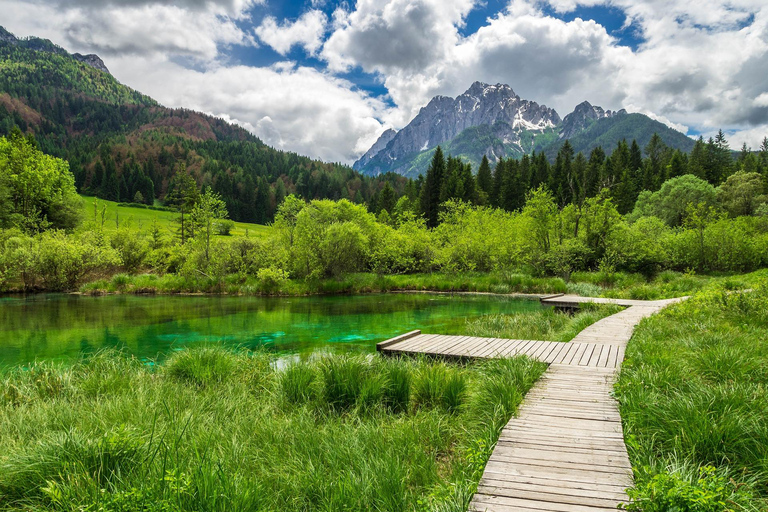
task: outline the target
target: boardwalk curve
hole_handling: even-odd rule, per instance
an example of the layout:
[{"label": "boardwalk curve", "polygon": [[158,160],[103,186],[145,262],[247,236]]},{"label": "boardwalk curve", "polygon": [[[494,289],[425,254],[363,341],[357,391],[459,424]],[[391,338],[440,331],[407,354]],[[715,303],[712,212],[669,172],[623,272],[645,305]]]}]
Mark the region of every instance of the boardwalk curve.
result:
[{"label": "boardwalk curve", "polygon": [[618,505],[628,500],[625,489],[632,485],[631,465],[627,454],[618,407],[611,393],[628,342],[636,325],[644,318],[681,299],[658,301],[619,301],[571,296],[559,296],[541,300],[546,304],[562,307],[574,307],[583,302],[617,303],[628,307],[587,327],[569,343],[423,334],[415,331],[381,343],[376,349],[389,354],[426,354],[452,357],[485,358],[525,355],[550,365],[542,377],[527,394],[518,412],[506,425],[487,464],[470,508],[474,512],[599,512],[616,510]]}]

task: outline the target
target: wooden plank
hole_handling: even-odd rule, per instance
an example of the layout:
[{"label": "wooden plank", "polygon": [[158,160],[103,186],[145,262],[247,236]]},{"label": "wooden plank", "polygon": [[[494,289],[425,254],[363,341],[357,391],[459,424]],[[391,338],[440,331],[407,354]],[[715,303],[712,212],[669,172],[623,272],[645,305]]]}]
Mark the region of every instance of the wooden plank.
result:
[{"label": "wooden plank", "polygon": [[380,351],[385,348],[408,339],[412,338],[421,334],[421,330],[415,330],[389,339],[381,342],[377,343],[376,348],[377,351]]}]

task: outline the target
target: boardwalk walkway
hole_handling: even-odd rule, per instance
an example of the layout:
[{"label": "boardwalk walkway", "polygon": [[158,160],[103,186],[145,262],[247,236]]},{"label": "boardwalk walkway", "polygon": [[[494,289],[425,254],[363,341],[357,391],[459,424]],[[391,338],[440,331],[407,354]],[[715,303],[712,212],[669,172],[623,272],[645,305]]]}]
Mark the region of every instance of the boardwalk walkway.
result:
[{"label": "boardwalk walkway", "polygon": [[[628,499],[624,489],[632,485],[632,473],[624,442],[621,420],[616,402],[610,395],[627,344],[638,322],[679,299],[665,301],[632,301],[625,310],[596,322],[581,332],[570,343],[420,334],[418,330],[381,343],[376,349],[389,354],[420,353],[447,356],[477,358],[505,357],[523,354],[551,365],[526,396],[517,416],[512,418],[505,427],[489,460],[471,506],[473,512],[600,512],[613,510]],[[579,297],[571,303],[561,296],[556,305],[569,307],[590,299]]]}]

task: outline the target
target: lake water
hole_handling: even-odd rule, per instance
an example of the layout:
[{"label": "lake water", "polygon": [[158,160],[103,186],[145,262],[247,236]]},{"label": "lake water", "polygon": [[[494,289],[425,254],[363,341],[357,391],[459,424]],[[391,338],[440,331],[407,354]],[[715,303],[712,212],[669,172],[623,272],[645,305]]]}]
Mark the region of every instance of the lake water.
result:
[{"label": "lake water", "polygon": [[68,360],[108,347],[123,349],[141,358],[160,358],[172,351],[203,343],[218,343],[235,347],[260,348],[277,353],[307,355],[317,352],[373,352],[377,342],[414,329],[435,333],[452,334],[461,332],[466,322],[486,314],[534,311],[541,307],[537,301],[490,296],[417,294],[376,294],[372,295],[281,298],[198,296],[139,296],[119,295],[96,297],[69,295],[45,295],[0,298],[0,366],[23,365],[36,360]]}]

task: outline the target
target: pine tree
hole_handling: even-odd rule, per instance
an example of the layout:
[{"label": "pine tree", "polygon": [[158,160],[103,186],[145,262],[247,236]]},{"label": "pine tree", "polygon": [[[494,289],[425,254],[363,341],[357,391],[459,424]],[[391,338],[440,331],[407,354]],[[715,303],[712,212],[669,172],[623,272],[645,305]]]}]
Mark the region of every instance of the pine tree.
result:
[{"label": "pine tree", "polygon": [[183,245],[194,233],[193,226],[188,217],[198,200],[200,193],[196,182],[192,176],[186,171],[186,167],[182,164],[180,168],[174,176],[169,187],[169,191],[166,197],[166,204],[175,207],[179,213],[178,221],[180,225],[179,234]]},{"label": "pine tree", "polygon": [[768,137],[764,137],[760,147],[759,159],[760,163],[760,171],[762,175],[768,179]]},{"label": "pine tree", "polygon": [[440,195],[446,167],[445,159],[441,148],[439,145],[435,151],[422,187],[420,201],[421,211],[425,218],[428,227],[433,227],[437,226],[440,200]]},{"label": "pine tree", "polygon": [[602,147],[598,146],[591,151],[587,167],[583,179],[582,187],[584,196],[587,197],[593,197],[597,195],[601,188],[600,177],[604,172],[604,168],[606,156]]},{"label": "pine tree", "polygon": [[706,181],[708,172],[707,170],[709,166],[707,145],[701,135],[695,142],[688,161],[688,169],[686,174],[691,174]]},{"label": "pine tree", "polygon": [[666,145],[658,134],[654,133],[649,142],[644,149],[647,158],[643,163],[643,174],[641,190],[645,190],[656,191],[665,180],[665,167],[664,158],[668,149]]},{"label": "pine tree", "polygon": [[484,193],[486,198],[492,195],[493,189],[493,179],[488,159],[486,155],[484,155],[478,170],[477,179],[477,187],[478,191]]},{"label": "pine tree", "polygon": [[515,211],[523,207],[525,200],[525,196],[527,189],[521,179],[520,166],[520,162],[513,160],[508,160],[506,164],[506,171],[503,186],[503,200],[502,207],[508,211]]},{"label": "pine tree", "polygon": [[569,203],[573,200],[573,187],[571,187],[572,173],[572,165],[574,154],[574,150],[568,139],[566,140],[557,153],[555,164],[550,176],[549,187],[553,192],[557,203],[562,207]]},{"label": "pine tree", "polygon": [[712,161],[712,165],[708,179],[712,184],[716,186],[723,182],[726,178],[732,174],[733,160],[728,142],[725,137],[724,133],[721,128],[716,136],[712,148],[713,154],[711,155]]},{"label": "pine tree", "polygon": [[378,211],[386,210],[390,214],[394,212],[394,208],[396,200],[395,197],[395,190],[389,182],[386,182],[380,193],[379,197],[378,206]]},{"label": "pine tree", "polygon": [[688,163],[687,156],[679,150],[675,150],[672,155],[666,167],[665,172],[664,181],[676,177],[684,175],[688,172]]},{"label": "pine tree", "polygon": [[588,170],[588,161],[580,151],[576,156],[573,162],[571,177],[569,182],[573,199],[572,200],[578,204],[581,205],[586,198],[585,188],[583,188],[584,178]]},{"label": "pine tree", "polygon": [[491,206],[498,208],[502,206],[503,198],[503,192],[506,169],[506,161],[501,157],[496,164],[493,176],[493,185],[490,200]]},{"label": "pine tree", "polygon": [[101,181],[101,187],[100,196],[105,199],[118,202],[120,194],[120,184],[117,175],[115,162],[110,155],[103,163],[103,173]]}]

